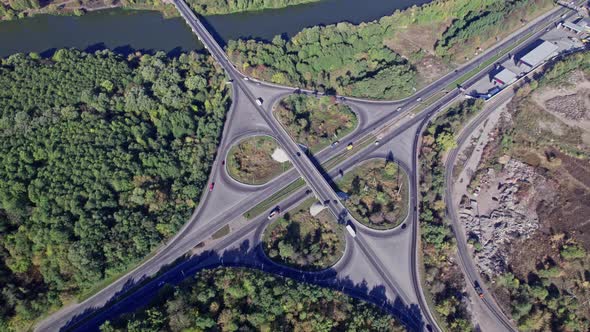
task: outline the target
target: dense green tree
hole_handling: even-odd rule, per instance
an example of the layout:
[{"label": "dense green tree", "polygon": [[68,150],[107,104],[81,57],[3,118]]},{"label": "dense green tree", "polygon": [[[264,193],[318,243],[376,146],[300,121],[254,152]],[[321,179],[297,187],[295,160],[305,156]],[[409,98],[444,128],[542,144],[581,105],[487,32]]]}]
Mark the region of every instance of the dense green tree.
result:
[{"label": "dense green tree", "polygon": [[[444,173],[443,154],[450,149],[456,147],[455,133],[459,132],[464,124],[484,105],[482,100],[468,100],[453,106],[433,120],[432,124],[428,127],[423,135],[420,153],[420,193],[422,198],[420,204],[420,221],[422,244],[424,252],[425,278],[426,288],[432,295],[436,311],[441,316],[443,324],[453,331],[471,331],[470,315],[458,290],[466,288],[465,282],[457,265],[447,258],[454,255],[453,235],[450,227],[445,219],[444,190]],[[442,276],[440,270],[446,271]]]},{"label": "dense green tree", "polygon": [[[195,54],[184,55],[179,59],[167,59],[163,54],[147,55],[125,59],[108,51],[89,54],[71,50],[58,50],[51,60],[17,54],[3,60],[0,66],[0,164],[0,257],[1,303],[7,303],[1,319],[18,329],[20,321],[33,320],[51,306],[59,306],[62,298],[82,293],[105,278],[123,271],[150,252],[166,237],[174,234],[189,216],[199,198],[215,153],[229,101],[223,74],[213,66],[211,58]],[[190,89],[184,84],[188,77],[197,77],[207,83]]]},{"label": "dense green tree", "polygon": [[[306,28],[287,41],[276,35],[271,41],[241,40],[228,42],[227,51],[230,58],[245,74],[281,84],[304,87],[338,94],[377,99],[395,99],[410,96],[424,80],[418,76],[419,69],[428,71],[419,60],[426,56],[433,57],[438,56],[439,60],[458,62],[465,60],[456,58],[457,54],[470,54],[483,44],[493,42],[498,34],[507,32],[499,28],[503,26],[509,30],[518,28],[523,15],[543,10],[553,5],[551,0],[437,0],[419,7],[410,8],[372,22],[356,25],[344,23]],[[395,43],[401,39],[408,40],[406,44],[420,44],[418,50],[404,53],[404,47]],[[427,31],[426,41],[435,38],[434,45],[427,45],[418,40]],[[468,47],[468,53],[463,52],[462,47]],[[433,66],[431,60],[427,66]]]},{"label": "dense green tree", "polygon": [[188,0],[187,2],[193,10],[201,14],[221,14],[237,12],[261,10],[265,9],[280,8],[300,4],[319,1],[320,0]]},{"label": "dense green tree", "polygon": [[[347,296],[339,292],[247,269],[218,268],[199,272],[193,279],[188,279],[171,293],[156,300],[151,305],[134,313],[124,315],[102,325],[101,331],[132,331],[140,329],[144,331],[201,331],[205,330],[240,331],[380,331],[396,332],[404,329],[390,317],[371,305]],[[203,292],[207,292],[207,297],[198,296]]]}]

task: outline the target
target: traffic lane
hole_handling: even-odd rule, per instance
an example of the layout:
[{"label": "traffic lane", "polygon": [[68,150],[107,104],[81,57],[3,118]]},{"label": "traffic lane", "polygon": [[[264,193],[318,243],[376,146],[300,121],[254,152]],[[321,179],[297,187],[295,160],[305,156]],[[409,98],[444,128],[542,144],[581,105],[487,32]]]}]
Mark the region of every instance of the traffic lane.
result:
[{"label": "traffic lane", "polygon": [[[482,288],[484,294],[490,294],[485,284],[481,279],[466,244],[466,239],[458,218],[452,196],[452,179],[454,166],[461,146],[466,142],[476,128],[478,128],[489,116],[493,112],[502,104],[511,99],[516,94],[511,90],[509,90],[498,96],[472,121],[468,125],[460,134],[458,140],[458,147],[452,150],[449,155],[446,166],[445,175],[445,199],[447,207],[447,213],[450,218],[452,227],[457,238],[457,245],[462,267],[468,281],[474,289],[477,285]],[[489,311],[508,331],[516,331],[509,318],[505,316],[493,298],[484,297],[482,300]]]},{"label": "traffic lane", "polygon": [[[155,278],[146,281],[132,293],[107,307],[94,313],[92,317],[80,324],[67,327],[76,331],[98,331],[98,327],[107,320],[115,318],[126,312],[131,312],[140,307],[147,305],[165,284],[177,285],[183,280],[206,268],[214,268],[221,265],[224,260],[228,263],[235,263],[233,257],[238,257],[234,252],[224,257],[224,253],[233,250],[232,245],[237,246],[244,257],[250,260],[247,264],[262,267],[266,261],[256,261],[260,257],[255,254],[257,243],[250,243],[246,251],[240,248],[243,244],[243,239],[256,232],[267,220],[267,216],[260,216],[243,227],[232,232],[227,236],[219,241],[209,250],[201,252],[196,258],[190,258],[172,266]],[[303,190],[281,203],[287,208],[295,207],[307,194]],[[272,266],[268,264],[266,272],[273,272]]]}]

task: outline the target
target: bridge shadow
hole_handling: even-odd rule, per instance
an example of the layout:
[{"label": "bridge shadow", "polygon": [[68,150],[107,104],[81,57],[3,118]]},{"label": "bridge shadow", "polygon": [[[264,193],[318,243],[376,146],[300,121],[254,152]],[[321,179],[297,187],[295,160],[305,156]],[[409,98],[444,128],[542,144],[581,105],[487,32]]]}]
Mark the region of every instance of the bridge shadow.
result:
[{"label": "bridge shadow", "polygon": [[366,281],[355,282],[348,277],[341,278],[337,276],[337,270],[329,269],[317,272],[304,272],[269,261],[261,252],[261,245],[251,246],[249,240],[245,240],[235,249],[227,250],[220,254],[214,251],[206,251],[194,256],[181,258],[169,265],[162,268],[155,277],[151,278],[144,276],[139,279],[127,282],[103,307],[91,308],[74,317],[63,326],[59,331],[99,331],[99,327],[106,321],[110,320],[116,324],[117,318],[125,314],[129,314],[162,300],[166,294],[171,294],[174,286],[178,285],[185,280],[193,277],[200,271],[219,267],[248,268],[254,269],[303,282],[341,291],[354,298],[369,302],[376,306],[386,313],[393,315],[396,320],[411,331],[421,331],[425,325],[422,314],[417,304],[407,305],[397,298],[392,301],[387,298],[385,286],[381,285],[370,287]]}]

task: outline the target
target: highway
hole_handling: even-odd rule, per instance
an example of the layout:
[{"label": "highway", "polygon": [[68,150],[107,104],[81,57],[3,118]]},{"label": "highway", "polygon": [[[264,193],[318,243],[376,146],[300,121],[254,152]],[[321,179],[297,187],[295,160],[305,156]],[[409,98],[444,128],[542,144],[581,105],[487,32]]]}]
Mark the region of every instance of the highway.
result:
[{"label": "highway", "polygon": [[[252,105],[268,127],[268,133],[275,137],[290,156],[296,169],[286,173],[267,185],[256,188],[245,188],[236,184],[239,189],[256,193],[256,195],[245,195],[233,204],[221,207],[205,193],[190,220],[175,237],[169,240],[166,246],[153,257],[91,298],[83,303],[66,307],[39,324],[35,330],[59,330],[74,318],[82,319],[85,311],[102,306],[132,280],[137,280],[154,274],[166,263],[171,263],[222,227],[237,219],[247,210],[297,178],[301,174],[320,201],[325,201],[335,216],[345,215],[342,221],[350,220],[362,230],[359,224],[350,217],[325,178],[334,174],[323,174],[301,150],[272,116],[272,104],[281,96],[293,93],[295,89],[262,82],[259,85],[251,80],[244,80],[244,76],[235,69],[219,46],[182,0],[175,0],[175,4],[193,31],[199,35],[211,54],[227,72],[234,85],[232,103],[227,123],[238,122],[241,115],[236,112]],[[546,18],[535,22],[474,61],[447,75],[409,98],[399,101],[368,101],[363,99],[346,97],[345,102],[364,114],[375,114],[383,110],[380,117],[366,116],[373,119],[370,124],[350,135],[357,141],[382,130],[391,123],[407,115],[412,108],[418,106],[417,97],[425,100],[494,55],[496,50],[526,36],[532,31],[541,31],[564,13],[564,9],[557,9]],[[455,88],[410,119],[405,121],[382,137],[380,146],[369,145],[333,168],[347,170],[373,155],[383,144],[409,132],[414,138],[413,151],[417,150],[421,129],[415,132],[413,128],[424,123],[448,104],[462,98],[460,91]],[[415,189],[410,198],[410,218],[412,233],[411,269],[413,290],[418,297],[420,309],[426,320],[433,329],[437,327],[424,301],[417,270],[418,266],[416,261],[418,229],[417,210],[417,193]],[[407,300],[404,290],[400,290],[396,280],[391,277],[390,269],[377,258],[370,263],[391,290]],[[361,231],[355,242],[365,256],[376,256]],[[226,124],[219,151],[226,151],[235,140],[235,133],[228,133]],[[318,161],[322,162],[343,151],[345,147],[341,145],[338,149],[328,149],[317,154]],[[412,188],[416,188],[417,164],[413,160],[410,172]],[[217,156],[210,179],[218,177],[219,162],[225,156]],[[481,72],[467,82],[465,87],[488,73],[486,68],[481,68]],[[515,52],[538,37],[538,33],[530,36]],[[221,210],[210,217],[203,210]],[[255,104],[258,97],[265,98],[262,106]],[[396,107],[403,107],[404,111],[396,112]],[[314,92],[302,89],[303,94]]]},{"label": "highway", "polygon": [[[244,82],[240,74],[228,60],[223,50],[184,1],[180,0],[173,1],[177,8],[191,28],[217,61],[226,71],[232,81],[235,89],[239,88],[256,107],[262,117],[273,131],[275,138],[288,155],[292,163],[314,193],[317,199],[330,209],[339,224],[355,224],[358,228],[360,223],[354,220],[342,203],[328,181],[320,172],[304,152],[272,115],[272,106],[268,110],[261,106],[260,97],[254,95]],[[401,298],[404,304],[409,305],[410,303],[403,289],[401,289],[386,271],[382,262],[371,251],[360,236],[351,239],[359,243],[366,257],[372,264],[392,292]],[[429,322],[432,326],[435,322]]]}]

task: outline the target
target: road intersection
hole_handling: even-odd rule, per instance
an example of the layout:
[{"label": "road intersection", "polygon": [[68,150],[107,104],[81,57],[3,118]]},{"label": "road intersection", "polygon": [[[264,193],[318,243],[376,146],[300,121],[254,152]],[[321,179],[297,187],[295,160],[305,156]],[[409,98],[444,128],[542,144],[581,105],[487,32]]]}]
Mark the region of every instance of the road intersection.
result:
[{"label": "road intersection", "polygon": [[[419,112],[411,113],[412,109],[421,105],[416,99],[425,100],[439,93],[463,75],[477,68],[482,70],[463,85],[467,86],[487,73],[488,67],[479,67],[502,49],[536,31],[514,50],[524,48],[529,41],[536,39],[538,33],[564,13],[563,9],[554,10],[545,19],[534,22],[477,59],[440,79],[409,98],[398,101],[372,101],[355,98],[338,98],[349,105],[359,117],[359,127],[344,140],[355,141],[379,135],[381,145],[370,144],[326,171],[305,155],[272,115],[273,105],[286,96],[296,92],[310,94],[315,92],[256,81],[242,75],[229,61],[221,48],[182,0],[176,0],[175,4],[190,26],[200,37],[213,57],[225,68],[233,86],[232,104],[219,148],[220,153],[213,164],[210,179],[218,184],[213,192],[204,194],[194,214],[178,234],[167,242],[154,256],[88,300],[64,308],[39,324],[36,331],[65,329],[94,330],[105,320],[144,304],[165,283],[177,283],[185,277],[205,267],[223,265],[248,266],[325,286],[341,289],[351,295],[369,300],[392,312],[411,330],[433,329],[439,330],[426,304],[420,284],[417,260],[418,217],[417,204],[417,151],[421,132],[431,117],[451,103],[463,97],[456,87]],[[357,229],[357,238],[347,237],[347,248],[343,258],[330,269],[315,273],[299,271],[281,266],[269,260],[260,249],[261,234],[268,222],[264,214],[247,222],[242,214],[301,176],[304,178],[316,197],[325,202],[335,216],[344,215],[342,222],[352,222]],[[402,226],[390,231],[377,231],[369,229],[351,218],[330,185],[330,179],[335,178],[339,170],[348,171],[366,159],[392,156],[408,171],[411,186],[409,215]],[[238,183],[231,178],[220,164],[229,148],[242,138],[261,134],[273,136],[289,155],[295,167],[264,186],[251,186]],[[198,250],[194,257],[172,264],[228,223],[236,226],[229,235]],[[318,164],[344,152],[345,143],[336,148],[327,148],[314,155]],[[309,195],[302,188],[280,203],[283,210],[292,207]],[[256,105],[257,98],[262,98],[264,104]],[[169,269],[161,272],[162,268],[169,265]]]}]

